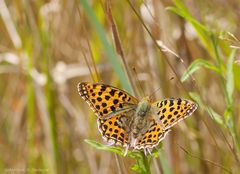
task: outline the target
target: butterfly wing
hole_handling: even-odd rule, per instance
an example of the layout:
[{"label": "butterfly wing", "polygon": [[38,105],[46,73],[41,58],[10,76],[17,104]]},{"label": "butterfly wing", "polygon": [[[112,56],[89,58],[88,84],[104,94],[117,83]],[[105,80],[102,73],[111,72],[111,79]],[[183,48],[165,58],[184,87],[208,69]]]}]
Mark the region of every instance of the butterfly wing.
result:
[{"label": "butterfly wing", "polygon": [[138,100],[137,99],[126,92],[112,86],[103,84],[97,83],[92,84],[92,83],[83,82],[78,84],[78,90],[81,97],[88,103],[91,108],[100,119],[112,117],[113,116],[133,109],[137,106],[138,102]]},{"label": "butterfly wing", "polygon": [[124,113],[123,114],[119,114],[107,119],[98,119],[98,127],[100,132],[101,132],[103,139],[109,143],[109,144],[113,145],[113,144],[117,145],[126,146],[129,144],[128,135],[126,131],[126,127],[124,125],[124,120],[126,117]]},{"label": "butterfly wing", "polygon": [[180,99],[167,99],[160,101],[158,101],[152,104],[153,113],[158,116],[158,121],[159,119],[162,126],[163,124],[164,129],[168,129],[175,125],[175,124],[189,116],[197,109],[198,105],[190,100],[182,99],[178,98]]},{"label": "butterfly wing", "polygon": [[138,140],[134,148],[135,149],[152,149],[152,148],[157,146],[160,142],[160,141],[164,139],[166,135],[169,131],[168,129],[163,129],[161,125],[155,121],[154,121],[147,132],[142,136],[142,138]]}]

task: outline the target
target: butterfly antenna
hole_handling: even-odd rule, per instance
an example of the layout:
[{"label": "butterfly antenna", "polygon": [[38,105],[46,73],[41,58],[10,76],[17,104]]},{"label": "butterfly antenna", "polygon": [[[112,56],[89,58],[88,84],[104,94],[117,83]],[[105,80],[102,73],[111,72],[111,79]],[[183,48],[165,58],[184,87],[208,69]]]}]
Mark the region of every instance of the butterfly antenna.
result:
[{"label": "butterfly antenna", "polygon": [[137,72],[135,67],[132,67],[132,69],[134,73],[134,76],[135,74],[139,87],[140,85],[141,92],[142,92],[144,96],[146,96],[143,88],[138,77]]},{"label": "butterfly antenna", "polygon": [[149,95],[149,96],[151,99],[153,95],[161,89],[161,87],[158,88]]},{"label": "butterfly antenna", "polygon": [[[154,91],[153,90],[153,94],[152,92],[149,97],[151,98],[153,95],[161,89],[161,87],[160,87]],[[174,77],[171,77],[170,80],[174,80]]]}]

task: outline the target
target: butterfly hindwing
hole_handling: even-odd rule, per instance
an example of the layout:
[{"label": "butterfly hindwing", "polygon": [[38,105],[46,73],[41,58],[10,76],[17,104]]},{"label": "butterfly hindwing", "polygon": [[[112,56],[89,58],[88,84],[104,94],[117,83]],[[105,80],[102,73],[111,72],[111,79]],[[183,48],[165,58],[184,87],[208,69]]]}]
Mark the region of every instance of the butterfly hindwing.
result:
[{"label": "butterfly hindwing", "polygon": [[152,106],[155,115],[156,114],[157,115],[160,122],[164,127],[164,129],[168,129],[170,128],[180,121],[191,115],[197,108],[198,107],[197,104],[189,100],[178,98],[180,99],[167,99],[153,103]]},{"label": "butterfly hindwing", "polygon": [[138,149],[150,149],[157,146],[160,142],[162,140],[163,140],[166,135],[169,131],[168,129],[163,129],[163,128],[160,124],[154,121],[154,122],[150,127],[148,131],[143,135],[141,139],[138,140],[135,147],[133,148]]},{"label": "butterfly hindwing", "polygon": [[97,83],[92,84],[92,83],[83,82],[78,84],[78,90],[80,95],[89,105],[99,118],[103,119],[104,118],[108,118],[115,115],[131,110],[135,107],[136,107],[138,103],[137,99],[126,92],[117,88],[108,85]]},{"label": "butterfly hindwing", "polygon": [[111,144],[114,144],[123,146],[127,146],[128,142],[128,135],[126,131],[126,128],[122,125],[124,124],[123,121],[122,121],[125,116],[124,114],[119,114],[107,119],[100,119],[100,118],[97,120],[98,124],[99,131],[100,131],[104,140]]}]

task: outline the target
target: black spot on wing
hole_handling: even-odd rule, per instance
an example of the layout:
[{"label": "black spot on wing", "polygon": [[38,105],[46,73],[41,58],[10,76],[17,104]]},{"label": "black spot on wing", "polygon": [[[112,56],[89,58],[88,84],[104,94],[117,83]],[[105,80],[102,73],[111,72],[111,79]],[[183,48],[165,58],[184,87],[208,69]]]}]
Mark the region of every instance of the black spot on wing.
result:
[{"label": "black spot on wing", "polygon": [[106,107],[107,105],[107,104],[103,102],[102,105],[102,107]]},{"label": "black spot on wing", "polygon": [[110,98],[110,96],[106,95],[105,98],[107,100],[111,99]]},{"label": "black spot on wing", "polygon": [[101,99],[103,98],[99,97],[98,96],[97,101],[101,102],[103,100]]},{"label": "black spot on wing", "polygon": [[172,100],[170,100],[169,108],[170,107],[174,105],[174,101]]},{"label": "black spot on wing", "polygon": [[110,107],[110,108],[112,111],[113,112],[117,109],[113,106]]},{"label": "black spot on wing", "polygon": [[113,102],[115,105],[120,101],[118,99],[114,99]]},{"label": "black spot on wing", "polygon": [[117,90],[113,89],[108,93],[112,96],[114,96],[114,95],[116,91]]}]

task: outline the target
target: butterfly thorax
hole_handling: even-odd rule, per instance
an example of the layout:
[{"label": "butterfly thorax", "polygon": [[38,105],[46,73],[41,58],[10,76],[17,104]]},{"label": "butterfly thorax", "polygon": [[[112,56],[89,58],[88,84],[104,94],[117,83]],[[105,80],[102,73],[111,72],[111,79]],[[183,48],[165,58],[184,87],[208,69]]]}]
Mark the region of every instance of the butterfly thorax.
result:
[{"label": "butterfly thorax", "polygon": [[144,118],[149,111],[151,107],[151,105],[149,101],[149,98],[147,97],[145,98],[143,98],[138,104],[136,110],[136,117]]},{"label": "butterfly thorax", "polygon": [[149,128],[151,121],[148,117],[150,114],[151,105],[148,98],[144,98],[138,103],[134,117],[133,123],[132,125],[130,138],[133,142],[133,139],[140,139],[145,132],[146,134],[146,132]]}]

